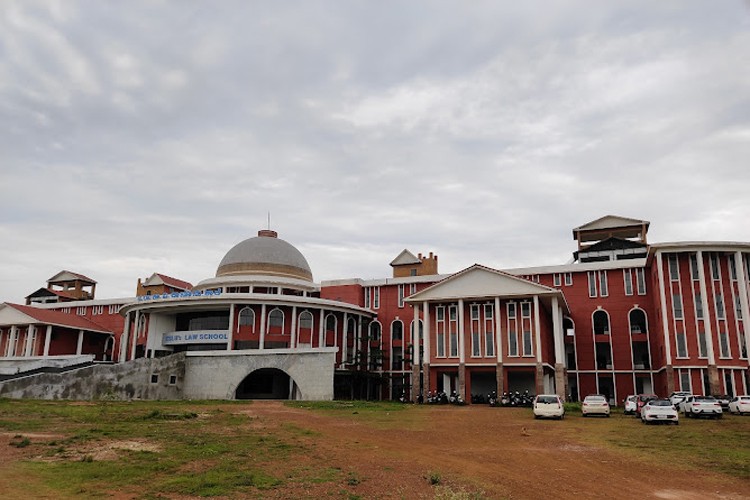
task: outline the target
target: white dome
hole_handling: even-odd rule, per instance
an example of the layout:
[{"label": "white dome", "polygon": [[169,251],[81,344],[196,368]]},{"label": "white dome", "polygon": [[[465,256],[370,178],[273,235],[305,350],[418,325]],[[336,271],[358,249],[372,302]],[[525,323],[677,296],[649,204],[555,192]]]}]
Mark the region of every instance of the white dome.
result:
[{"label": "white dome", "polygon": [[229,250],[220,263],[215,276],[246,275],[282,276],[312,281],[312,273],[309,265],[302,253],[291,244],[277,237],[277,232],[268,230],[260,230],[257,237],[247,239],[239,243]]}]

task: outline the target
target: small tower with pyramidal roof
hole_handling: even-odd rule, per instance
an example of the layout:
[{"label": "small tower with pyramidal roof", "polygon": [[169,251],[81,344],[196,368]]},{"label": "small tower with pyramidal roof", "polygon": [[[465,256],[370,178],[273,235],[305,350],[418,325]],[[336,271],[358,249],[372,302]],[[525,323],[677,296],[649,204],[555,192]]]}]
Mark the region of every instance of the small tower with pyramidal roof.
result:
[{"label": "small tower with pyramidal roof", "polygon": [[430,251],[429,256],[424,256],[420,253],[416,256],[405,248],[390,264],[393,269],[393,278],[401,277],[434,275],[438,274],[438,257]]}]

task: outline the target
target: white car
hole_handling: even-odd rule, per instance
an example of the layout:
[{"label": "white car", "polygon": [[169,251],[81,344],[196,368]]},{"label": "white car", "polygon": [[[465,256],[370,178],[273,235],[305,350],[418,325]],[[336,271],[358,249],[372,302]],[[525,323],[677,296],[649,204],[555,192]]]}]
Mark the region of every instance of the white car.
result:
[{"label": "white car", "polygon": [[679,403],[683,402],[687,397],[693,395],[691,392],[685,391],[678,391],[672,393],[669,397],[671,404],[676,408],[678,407]]},{"label": "white car", "polygon": [[720,404],[713,396],[696,396],[694,395],[687,398],[683,404],[684,410],[683,410],[686,417],[696,417],[705,416],[713,418],[721,418],[723,412]]},{"label": "white car", "polygon": [[628,395],[624,402],[624,409],[623,414],[627,415],[634,414],[636,410],[637,406],[637,395]]},{"label": "white car", "polygon": [[554,394],[542,394],[535,397],[533,401],[533,411],[535,419],[545,417],[550,418],[563,419],[565,415],[565,411],[563,402],[560,397]]},{"label": "white car", "polygon": [[610,406],[605,396],[601,395],[590,395],[585,397],[581,409],[583,418],[592,415],[603,415],[609,418],[610,414]]},{"label": "white car", "polygon": [[728,411],[731,413],[736,413],[742,415],[746,414],[750,414],[750,395],[743,395],[739,396],[735,396],[730,402]]},{"label": "white car", "polygon": [[641,420],[643,423],[666,422],[678,425],[679,423],[679,418],[678,413],[669,399],[654,399],[647,402],[641,409]]}]

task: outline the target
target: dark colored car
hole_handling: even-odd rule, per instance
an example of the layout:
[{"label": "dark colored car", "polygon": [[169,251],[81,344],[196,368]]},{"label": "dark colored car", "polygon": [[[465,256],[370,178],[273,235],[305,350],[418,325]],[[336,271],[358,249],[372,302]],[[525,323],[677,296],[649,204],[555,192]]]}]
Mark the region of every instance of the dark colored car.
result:
[{"label": "dark colored car", "polygon": [[658,396],[654,394],[638,394],[636,400],[636,404],[635,415],[637,418],[641,418],[641,410],[644,405],[649,401],[654,399],[658,399]]},{"label": "dark colored car", "polygon": [[729,403],[731,402],[732,398],[731,396],[727,395],[714,395],[713,397],[718,401],[722,408],[724,412],[728,411],[729,407]]}]

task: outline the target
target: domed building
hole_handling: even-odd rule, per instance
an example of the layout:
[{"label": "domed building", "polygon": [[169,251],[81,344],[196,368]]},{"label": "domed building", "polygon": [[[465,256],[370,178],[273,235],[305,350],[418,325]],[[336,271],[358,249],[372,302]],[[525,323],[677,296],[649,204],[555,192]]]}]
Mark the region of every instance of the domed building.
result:
[{"label": "domed building", "polygon": [[[183,397],[238,399],[261,398],[321,400],[334,398],[334,379],[338,391],[349,393],[355,390],[351,382],[378,367],[379,332],[371,339],[370,324],[374,314],[371,310],[339,300],[322,299],[307,261],[299,250],[270,230],[260,230],[257,236],[242,241],[229,250],[219,264],[215,277],[204,280],[188,291],[142,295],[120,310],[126,320],[118,355],[121,362],[139,358],[160,358],[177,353],[185,354],[184,373],[166,374]],[[377,377],[363,377],[372,383],[363,389],[360,383],[356,390],[373,391],[372,396],[377,396]]]}]

